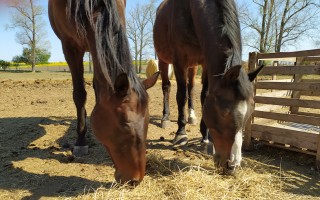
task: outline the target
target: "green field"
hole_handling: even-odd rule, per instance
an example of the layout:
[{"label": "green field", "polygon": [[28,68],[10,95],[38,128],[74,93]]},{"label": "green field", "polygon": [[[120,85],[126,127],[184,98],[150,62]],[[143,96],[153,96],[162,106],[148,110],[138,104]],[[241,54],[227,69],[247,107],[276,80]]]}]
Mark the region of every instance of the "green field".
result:
[{"label": "green field", "polygon": [[[47,79],[59,80],[62,79],[71,79],[71,73],[69,72],[62,72],[44,71],[40,71],[33,73],[29,71],[0,71],[0,81],[3,80],[9,80],[9,79],[17,81],[18,80],[28,80]],[[92,79],[93,75],[94,74],[85,73],[84,76],[85,78]]]}]

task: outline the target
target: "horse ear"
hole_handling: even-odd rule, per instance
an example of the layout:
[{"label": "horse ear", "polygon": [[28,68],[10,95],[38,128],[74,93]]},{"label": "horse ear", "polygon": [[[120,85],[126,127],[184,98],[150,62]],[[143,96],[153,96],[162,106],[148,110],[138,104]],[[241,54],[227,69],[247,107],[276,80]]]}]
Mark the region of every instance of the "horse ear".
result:
[{"label": "horse ear", "polygon": [[254,71],[249,73],[248,76],[251,83],[257,76],[264,66],[265,65],[262,65]]},{"label": "horse ear", "polygon": [[123,74],[118,75],[115,82],[114,86],[115,92],[121,96],[125,96],[127,95],[129,90],[130,84],[128,77],[126,73],[121,73]]},{"label": "horse ear", "polygon": [[155,85],[156,81],[157,81],[160,74],[160,71],[157,72],[152,75],[152,76],[147,79],[146,79],[142,82],[146,90],[147,89],[148,89]]},{"label": "horse ear", "polygon": [[224,75],[224,80],[229,81],[234,81],[238,79],[240,72],[240,71],[242,67],[241,65],[237,65],[235,66],[234,66],[229,69],[228,70]]}]

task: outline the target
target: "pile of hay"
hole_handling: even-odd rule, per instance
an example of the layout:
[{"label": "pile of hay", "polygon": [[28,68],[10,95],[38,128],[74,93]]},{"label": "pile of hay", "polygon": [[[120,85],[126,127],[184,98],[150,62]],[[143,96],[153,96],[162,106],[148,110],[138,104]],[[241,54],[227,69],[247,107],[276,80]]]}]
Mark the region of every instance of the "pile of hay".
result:
[{"label": "pile of hay", "polygon": [[179,162],[165,160],[159,156],[152,154],[148,156],[147,173],[143,181],[140,185],[133,189],[127,186],[120,186],[115,184],[109,188],[101,187],[94,191],[87,191],[85,195],[77,198],[100,199],[170,199],[174,200],[179,199],[187,200],[202,199],[269,199],[278,200],[293,198],[297,199],[297,196],[286,193],[282,190],[283,183],[281,177],[267,172],[261,172],[253,166],[247,167],[240,169],[236,176],[226,176],[220,175],[211,165],[211,169],[206,166],[189,166],[179,169]]},{"label": "pile of hay", "polygon": [[159,71],[158,66],[158,64],[156,60],[151,59],[151,61],[150,59],[147,63],[146,72],[146,77],[148,78],[152,76],[152,75],[158,71]]},{"label": "pile of hay", "polygon": [[[146,77],[148,78],[152,76],[152,75],[158,71],[159,71],[158,62],[158,60],[154,60],[152,59],[147,62],[146,73]],[[170,64],[169,65],[168,73],[169,79],[173,79],[174,75],[173,70],[173,66],[174,65]]]}]

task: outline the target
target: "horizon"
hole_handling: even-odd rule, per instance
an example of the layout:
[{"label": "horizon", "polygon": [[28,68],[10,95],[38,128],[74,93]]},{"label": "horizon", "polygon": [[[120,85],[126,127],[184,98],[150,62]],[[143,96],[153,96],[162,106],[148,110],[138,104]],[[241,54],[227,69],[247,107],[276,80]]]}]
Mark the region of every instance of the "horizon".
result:
[{"label": "horizon", "polygon": [[[1,40],[2,48],[0,48],[0,60],[11,61],[13,57],[17,55],[21,55],[22,53],[23,46],[16,42],[15,34],[17,31],[17,29],[10,30],[6,30],[5,26],[10,23],[11,16],[10,13],[10,9],[0,5],[0,36]],[[51,56],[48,62],[65,62],[64,53],[63,55],[61,43],[53,31],[50,25],[47,13],[47,1],[40,1],[39,4],[45,8],[46,13],[42,16],[44,20],[46,25],[44,29],[47,33],[47,39],[50,43],[51,49],[50,47]],[[301,45],[297,45],[296,47],[291,47],[286,49],[285,51],[295,51],[304,50],[315,49],[315,44],[314,46],[312,39],[307,39],[309,40],[300,41]],[[131,0],[127,2],[126,14],[138,3],[143,4],[150,0]],[[247,47],[243,47],[243,51],[242,60],[245,61],[248,59],[248,53],[253,50]],[[160,5],[160,0],[156,0],[156,6]],[[244,0],[237,0],[242,1]]]}]

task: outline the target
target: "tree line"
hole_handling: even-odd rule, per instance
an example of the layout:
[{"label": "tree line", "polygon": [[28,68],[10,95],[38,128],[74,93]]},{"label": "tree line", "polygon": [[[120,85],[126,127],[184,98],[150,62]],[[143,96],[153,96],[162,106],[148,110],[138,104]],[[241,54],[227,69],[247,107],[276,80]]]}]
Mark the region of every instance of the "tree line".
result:
[{"label": "tree line", "polygon": [[[241,22],[243,46],[253,49],[262,53],[278,52],[283,51],[290,46],[294,46],[305,39],[313,38],[314,46],[320,48],[320,38],[318,22],[320,18],[320,5],[319,0],[236,0],[238,7],[240,24]],[[21,55],[17,55],[11,60],[14,62],[20,62],[27,63],[32,65],[32,71],[35,71],[35,65],[39,63],[46,63],[50,58],[50,42],[46,39],[45,24],[42,16],[46,15],[44,7],[40,6],[38,0],[11,0],[9,6],[12,10],[11,22],[7,26],[8,29],[16,29],[16,41],[24,47]],[[144,3],[137,1],[136,5],[129,10],[126,17],[126,23],[127,35],[130,42],[131,52],[137,73],[141,73],[143,61],[150,58],[157,58],[153,46],[153,26],[156,14],[156,10],[160,0],[150,0]]]}]

